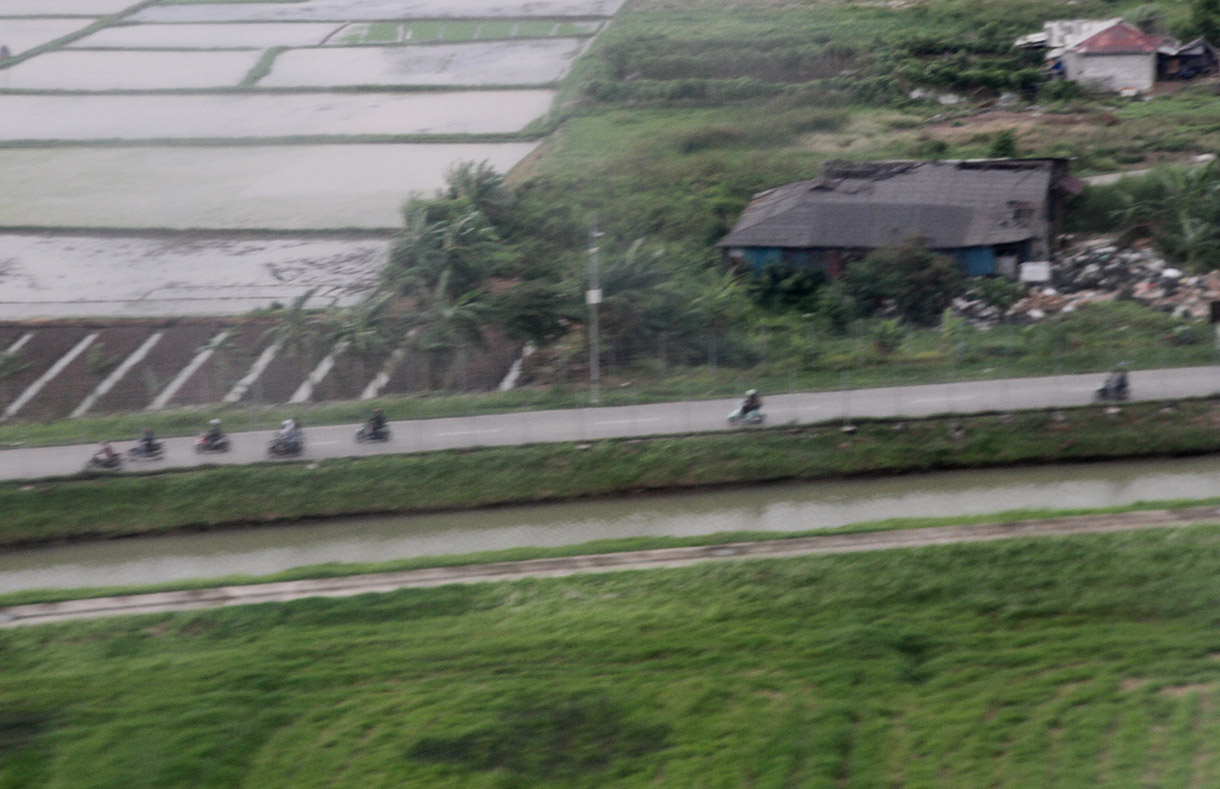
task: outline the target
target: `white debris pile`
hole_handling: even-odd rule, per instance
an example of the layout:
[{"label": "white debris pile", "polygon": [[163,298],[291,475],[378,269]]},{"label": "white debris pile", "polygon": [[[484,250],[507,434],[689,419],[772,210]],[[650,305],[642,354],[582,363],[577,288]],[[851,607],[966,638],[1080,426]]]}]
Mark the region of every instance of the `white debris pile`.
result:
[{"label": "white debris pile", "polygon": [[1220,300],[1220,272],[1189,276],[1165,262],[1153,250],[1120,248],[1109,241],[1095,241],[1077,246],[1052,264],[1050,282],[1032,287],[1025,297],[1007,311],[1008,318],[1022,322],[1032,322],[1047,316],[1071,311],[1085,304],[1127,298],[1152,308],[1191,318],[1207,318],[1211,301]]}]

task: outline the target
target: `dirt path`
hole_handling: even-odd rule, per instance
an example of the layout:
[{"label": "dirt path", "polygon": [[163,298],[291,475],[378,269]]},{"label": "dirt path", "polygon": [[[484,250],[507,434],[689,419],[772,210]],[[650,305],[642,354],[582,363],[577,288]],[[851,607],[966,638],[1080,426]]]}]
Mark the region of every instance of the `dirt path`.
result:
[{"label": "dirt path", "polygon": [[1064,536],[1220,523],[1220,506],[1043,519],[1001,524],[985,524],[809,537],[506,562],[321,579],[98,598],[0,608],[0,628],[106,616],[168,612],[237,605],[291,601],[309,597],[343,597],[457,583],[494,582],[529,577],[559,577],[581,573],[680,567],[700,562],[784,557],[897,549],[956,543],[983,542],[1010,538]]}]

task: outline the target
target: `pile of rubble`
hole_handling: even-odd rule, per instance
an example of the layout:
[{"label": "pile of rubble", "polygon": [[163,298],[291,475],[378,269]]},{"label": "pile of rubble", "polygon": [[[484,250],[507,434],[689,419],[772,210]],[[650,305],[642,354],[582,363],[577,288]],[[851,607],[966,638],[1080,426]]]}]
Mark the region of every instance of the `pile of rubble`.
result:
[{"label": "pile of rubble", "polygon": [[[1122,299],[1130,299],[1147,306],[1186,318],[1207,318],[1210,313],[1210,302],[1220,300],[1220,272],[1210,272],[1204,275],[1187,276],[1158,257],[1151,249],[1122,249],[1109,241],[1095,241],[1080,245],[1064,254],[1050,265],[1050,282],[1030,285],[1025,296],[1007,311],[1008,319],[1026,323],[1073,310],[1084,304]],[[957,312],[973,322],[990,324],[1001,317],[1000,311],[977,298],[960,298],[953,303]]]}]

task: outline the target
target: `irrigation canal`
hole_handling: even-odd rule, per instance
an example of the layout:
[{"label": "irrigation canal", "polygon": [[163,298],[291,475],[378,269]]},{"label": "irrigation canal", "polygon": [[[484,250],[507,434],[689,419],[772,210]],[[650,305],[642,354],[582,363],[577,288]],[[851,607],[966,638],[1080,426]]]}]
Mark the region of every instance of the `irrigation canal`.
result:
[{"label": "irrigation canal", "polygon": [[768,486],[422,516],[340,519],[314,524],[90,543],[0,554],[0,591],[66,587],[94,587],[159,583],[191,578],[268,574],[291,568],[324,563],[362,562],[496,550],[526,546],[557,546],[610,538],[645,536],[691,536],[725,532],[792,532],[901,517],[942,517],[989,514],[1037,507],[1061,509],[1108,507],[1142,501],[1205,498],[1220,495],[1220,457],[1128,462],[927,474],[891,478]]}]

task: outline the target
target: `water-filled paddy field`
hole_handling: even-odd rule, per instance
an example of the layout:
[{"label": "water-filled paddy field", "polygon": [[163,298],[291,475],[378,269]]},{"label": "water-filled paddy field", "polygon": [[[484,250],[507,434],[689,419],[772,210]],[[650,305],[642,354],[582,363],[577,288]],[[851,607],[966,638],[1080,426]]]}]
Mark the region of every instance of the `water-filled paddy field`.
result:
[{"label": "water-filled paddy field", "polygon": [[405,46],[296,49],[282,53],[276,58],[269,75],[258,81],[258,87],[302,87],[422,85],[438,86],[529,85],[549,84],[561,78],[586,45],[586,39],[533,39],[526,41],[504,41],[480,43]]},{"label": "water-filled paddy field", "polygon": [[[401,207],[410,194],[435,191],[452,165],[473,160],[507,173],[537,146],[532,142],[474,143],[445,140],[468,135],[516,135],[548,114],[555,94],[545,87],[559,81],[623,0],[304,0],[300,2],[158,3],[141,8],[137,0],[0,0],[0,42],[16,54],[71,36],[104,19],[114,24],[0,68],[0,160],[7,200],[0,207],[0,228],[174,230],[389,230],[401,227]],[[33,277],[12,237],[0,237],[0,260],[8,259],[7,280],[0,271],[0,292],[21,280],[24,292],[0,294],[9,304],[58,305],[75,316],[91,294],[77,284],[99,281],[50,264]],[[154,277],[148,292],[169,288],[164,303],[186,303],[196,283],[188,277],[175,288]],[[129,300],[140,313],[153,303],[121,287],[98,301]],[[220,266],[226,280],[257,291],[257,282]]]},{"label": "water-filled paddy field", "polygon": [[0,44],[7,46],[13,55],[19,55],[28,50],[43,45],[84,28],[94,20],[88,19],[35,19],[3,19],[0,23]]},{"label": "water-filled paddy field", "polygon": [[94,148],[0,149],[0,171],[5,173],[6,200],[0,204],[0,227],[206,228],[231,229],[394,228],[402,226],[400,208],[410,192],[429,193],[443,186],[445,174],[455,161],[484,161],[504,173],[532,151],[535,143],[496,144],[388,144]]},{"label": "water-filled paddy field", "polygon": [[68,90],[91,91],[120,90],[163,90],[237,87],[261,58],[260,51],[99,51],[71,50],[44,53],[0,72],[0,88],[31,90]]},{"label": "water-filled paddy field", "polygon": [[[180,23],[189,22],[289,21],[357,21],[397,19],[501,18],[546,17],[606,17],[614,15],[624,0],[537,0],[530,2],[495,0],[335,0],[308,0],[300,3],[224,3],[151,6],[132,15],[129,19],[140,22]],[[22,0],[31,4],[39,0]]]},{"label": "water-filled paddy field", "polygon": [[327,22],[320,23],[201,24],[177,25],[148,24],[108,27],[75,41],[71,46],[82,48],[171,48],[194,49],[318,46],[344,27],[342,23]]},{"label": "water-filled paddy field", "polygon": [[[108,27],[72,42],[69,47],[91,49],[203,49],[383,45],[411,43],[453,43],[509,39],[588,36],[597,32],[602,22],[546,19],[504,19],[500,20],[431,20],[400,22],[280,22],[244,23],[149,24]],[[35,42],[43,43],[82,27],[82,22],[58,20],[37,20],[41,22],[57,22],[62,31]],[[9,23],[5,23],[7,40]]]},{"label": "water-filled paddy field", "polygon": [[117,13],[135,5],[135,0],[5,0],[0,7],[0,16],[99,16]]},{"label": "water-filled paddy field", "polygon": [[410,135],[505,134],[519,131],[536,118],[546,115],[554,94],[550,90],[395,93],[321,93],[253,95],[247,94],[66,96],[62,95],[11,95],[3,98],[4,113],[0,113],[0,140],[111,140],[251,138],[338,135]]}]

